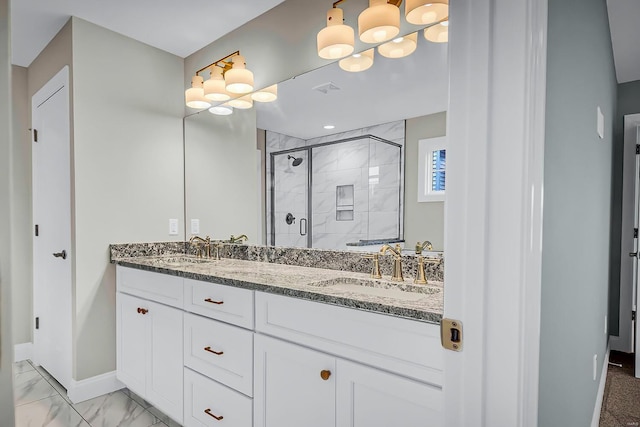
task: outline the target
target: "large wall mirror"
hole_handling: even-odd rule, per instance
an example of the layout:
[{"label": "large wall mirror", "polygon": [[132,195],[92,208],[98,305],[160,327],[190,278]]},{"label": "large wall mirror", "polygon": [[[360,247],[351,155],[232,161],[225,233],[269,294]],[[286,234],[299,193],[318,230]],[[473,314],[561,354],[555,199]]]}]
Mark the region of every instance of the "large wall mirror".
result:
[{"label": "large wall mirror", "polygon": [[436,249],[443,250],[443,202],[418,202],[418,181],[426,179],[424,163],[430,160],[418,158],[418,141],[445,134],[448,99],[447,43],[429,43],[419,31],[417,50],[405,58],[389,59],[375,52],[373,66],[362,72],[347,72],[336,62],[278,84],[278,100],[268,103],[255,102],[252,110],[235,109],[232,115],[220,116],[203,111],[185,118],[185,207],[187,234],[207,234],[216,239],[228,239],[231,235],[246,234],[252,244],[348,250],[376,250],[381,242],[406,241],[405,247],[412,248],[417,240],[432,240]]}]

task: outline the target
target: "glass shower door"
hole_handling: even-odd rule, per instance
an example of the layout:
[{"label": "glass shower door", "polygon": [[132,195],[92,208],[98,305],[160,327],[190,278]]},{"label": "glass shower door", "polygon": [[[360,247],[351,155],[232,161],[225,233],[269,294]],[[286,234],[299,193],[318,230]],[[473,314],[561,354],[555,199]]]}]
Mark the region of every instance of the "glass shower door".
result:
[{"label": "glass shower door", "polygon": [[310,247],[310,232],[308,216],[309,186],[309,162],[307,149],[280,153],[271,154],[271,212],[270,243],[275,246],[298,247]]}]

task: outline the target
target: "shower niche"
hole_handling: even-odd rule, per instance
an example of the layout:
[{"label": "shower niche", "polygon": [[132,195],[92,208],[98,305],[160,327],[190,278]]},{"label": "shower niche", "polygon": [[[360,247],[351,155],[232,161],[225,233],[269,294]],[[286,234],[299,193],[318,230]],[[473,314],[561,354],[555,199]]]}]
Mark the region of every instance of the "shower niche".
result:
[{"label": "shower niche", "polygon": [[[403,138],[387,139],[374,135],[375,127],[341,134],[344,138],[327,137],[305,140],[267,131],[267,243],[275,246],[319,248],[324,249],[367,249],[367,243],[402,240],[403,236],[403,167],[404,121],[395,124],[396,132],[400,127]],[[348,136],[355,133],[361,133],[355,136]]]}]

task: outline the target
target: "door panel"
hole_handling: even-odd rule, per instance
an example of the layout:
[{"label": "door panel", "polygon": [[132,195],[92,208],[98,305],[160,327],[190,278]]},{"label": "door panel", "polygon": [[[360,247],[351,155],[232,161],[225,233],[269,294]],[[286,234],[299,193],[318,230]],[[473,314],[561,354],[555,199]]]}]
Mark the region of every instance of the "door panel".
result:
[{"label": "door panel", "polygon": [[[38,236],[34,238],[34,315],[39,319],[38,326],[34,333],[35,361],[41,365],[67,389],[71,386],[72,298],[71,288],[72,276],[70,174],[70,132],[69,109],[68,72],[66,67],[33,97],[32,117],[33,137],[33,220],[38,226]],[[64,250],[64,256],[53,257],[55,252],[60,255]]]}]

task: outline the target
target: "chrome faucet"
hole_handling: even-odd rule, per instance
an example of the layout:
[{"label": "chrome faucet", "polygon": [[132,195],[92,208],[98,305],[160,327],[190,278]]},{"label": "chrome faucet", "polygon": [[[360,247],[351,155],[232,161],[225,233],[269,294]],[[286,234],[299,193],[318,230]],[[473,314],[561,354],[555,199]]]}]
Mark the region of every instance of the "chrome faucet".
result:
[{"label": "chrome faucet", "polygon": [[395,244],[395,248],[387,244],[385,244],[380,250],[380,254],[384,255],[390,251],[394,256],[394,261],[391,281],[404,281],[402,269],[402,261],[401,256],[402,250],[399,244]]},{"label": "chrome faucet", "polygon": [[211,257],[211,240],[209,236],[207,236],[204,238],[195,235],[190,238],[189,243],[196,246],[196,256],[202,259],[203,255],[203,245],[206,250],[206,257],[209,258]]}]

